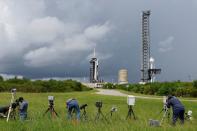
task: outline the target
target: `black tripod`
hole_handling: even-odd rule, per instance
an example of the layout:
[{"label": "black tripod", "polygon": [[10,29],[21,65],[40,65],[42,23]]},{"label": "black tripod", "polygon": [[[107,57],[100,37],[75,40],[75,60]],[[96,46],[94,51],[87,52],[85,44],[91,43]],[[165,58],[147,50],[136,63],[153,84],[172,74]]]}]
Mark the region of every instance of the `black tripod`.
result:
[{"label": "black tripod", "polygon": [[16,119],[16,109],[12,109],[11,113],[10,114],[10,118],[14,119],[15,121]]},{"label": "black tripod", "polygon": [[160,113],[164,112],[163,116],[160,123],[160,126],[166,117],[167,114],[168,120],[169,122],[170,114],[169,110],[166,105],[164,105],[164,106]]},{"label": "black tripod", "polygon": [[98,111],[95,118],[95,121],[99,120],[100,116],[102,116],[108,123],[108,121],[104,115],[101,110],[101,107],[97,107],[98,109]]},{"label": "black tripod", "polygon": [[58,115],[54,108],[54,105],[53,104],[49,104],[49,106],[47,110],[45,111],[44,115],[45,117],[46,113],[48,113],[50,110],[50,114],[53,119],[56,115],[58,118]]},{"label": "black tripod", "polygon": [[83,110],[82,116],[81,114],[81,119],[87,121],[88,118],[85,107]]},{"label": "black tripod", "polygon": [[[13,110],[12,105],[15,99],[16,95],[16,89],[12,89],[11,91],[12,97],[11,99],[9,108],[6,121],[8,122],[12,111],[13,114],[13,111],[16,112]],[[15,114],[16,114],[17,113],[15,113]],[[15,118],[15,117],[14,116],[14,118]]]},{"label": "black tripod", "polygon": [[131,115],[133,115],[135,121],[136,119],[133,109],[132,110],[132,105],[128,105],[128,110],[129,108],[128,113],[126,119],[127,121],[128,118],[131,119]]}]

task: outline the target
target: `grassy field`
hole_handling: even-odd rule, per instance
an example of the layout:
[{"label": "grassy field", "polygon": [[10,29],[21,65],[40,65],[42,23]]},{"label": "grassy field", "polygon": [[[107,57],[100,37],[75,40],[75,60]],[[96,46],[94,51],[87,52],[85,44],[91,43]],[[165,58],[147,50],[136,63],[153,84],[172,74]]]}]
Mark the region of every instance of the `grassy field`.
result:
[{"label": "grassy field", "polygon": [[[152,131],[165,130],[174,131],[178,130],[187,131],[197,131],[197,122],[194,118],[197,118],[197,111],[196,113],[197,106],[197,102],[189,102],[183,101],[187,111],[189,109],[193,111],[194,120],[191,122],[187,121],[183,126],[179,125],[179,121],[175,127],[174,127],[169,124],[169,120],[166,118],[162,126],[160,127],[150,127],[148,121],[151,118],[160,120],[163,114],[159,114],[163,106],[162,100],[152,100],[136,99],[136,104],[134,107],[134,111],[137,117],[137,120],[125,120],[127,114],[128,108],[126,102],[126,97],[107,96],[99,95],[94,94],[94,91],[89,91],[87,92],[61,93],[17,93],[17,97],[22,96],[29,102],[28,117],[29,117],[27,121],[23,122],[12,120],[7,123],[4,118],[0,120],[0,131],[41,131],[45,130],[50,131],[52,130],[59,131],[71,130],[76,131],[120,131],[133,130],[140,131],[138,130],[147,131]],[[68,121],[66,118],[66,114],[65,101],[71,97],[77,98],[80,104],[88,103],[87,111],[88,117],[88,121],[82,121],[79,123],[72,121]],[[96,122],[94,120],[97,110],[95,106],[95,102],[99,100],[103,100],[103,106],[102,110],[104,114],[109,114],[110,110],[113,105],[117,106],[118,110],[111,118],[110,115],[107,116],[108,122],[102,119]],[[47,96],[51,95],[55,96],[55,108],[58,113],[60,117],[52,120],[47,116],[43,117],[43,114],[48,107],[48,103]],[[0,106],[8,104],[10,100],[11,95],[8,93],[0,93]]]}]

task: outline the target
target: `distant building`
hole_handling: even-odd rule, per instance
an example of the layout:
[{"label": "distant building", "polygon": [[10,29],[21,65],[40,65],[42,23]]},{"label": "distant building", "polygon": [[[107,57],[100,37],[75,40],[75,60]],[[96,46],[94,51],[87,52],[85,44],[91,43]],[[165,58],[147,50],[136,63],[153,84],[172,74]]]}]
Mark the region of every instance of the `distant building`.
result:
[{"label": "distant building", "polygon": [[128,71],[125,69],[120,69],[118,73],[118,83],[121,84],[128,84]]}]

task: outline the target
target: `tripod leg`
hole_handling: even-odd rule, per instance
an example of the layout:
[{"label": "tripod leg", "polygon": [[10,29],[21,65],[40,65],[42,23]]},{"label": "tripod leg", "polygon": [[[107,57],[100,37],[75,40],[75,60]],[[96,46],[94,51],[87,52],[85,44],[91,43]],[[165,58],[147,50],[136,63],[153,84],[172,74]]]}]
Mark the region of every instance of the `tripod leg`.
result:
[{"label": "tripod leg", "polygon": [[48,108],[43,115],[43,116],[47,115],[45,114],[51,109],[49,108]]},{"label": "tripod leg", "polygon": [[110,114],[112,118],[112,116],[113,112],[111,110]]},{"label": "tripod leg", "polygon": [[84,115],[84,119],[87,120],[87,115],[85,109],[83,115]]},{"label": "tripod leg", "polygon": [[15,94],[13,93],[12,92],[12,97],[10,103],[10,105],[7,117],[6,121],[8,122],[9,120],[10,114],[12,110],[12,104],[15,98]]},{"label": "tripod leg", "polygon": [[53,111],[58,118],[59,116],[57,112],[56,112],[54,108],[53,107]]},{"label": "tripod leg", "polygon": [[163,123],[164,118],[165,118],[168,111],[169,110],[165,110],[164,114],[161,120],[160,125]]},{"label": "tripod leg", "polygon": [[131,108],[129,111],[129,117],[131,120]]},{"label": "tripod leg", "polygon": [[129,106],[129,110],[127,115],[126,120],[129,118],[131,119],[131,110]]},{"label": "tripod leg", "polygon": [[107,118],[106,118],[102,112],[100,112],[100,113],[104,119],[108,122]]},{"label": "tripod leg", "polygon": [[127,120],[129,116],[129,112],[128,112],[126,117],[126,121]]},{"label": "tripod leg", "polygon": [[14,119],[15,121],[16,119],[16,112],[17,111],[13,110],[10,115],[10,117]]},{"label": "tripod leg", "polygon": [[135,121],[136,119],[133,109],[131,107],[131,113],[133,114],[134,118]]},{"label": "tripod leg", "polygon": [[59,117],[58,113],[55,111],[56,116]]},{"label": "tripod leg", "polygon": [[87,115],[85,110],[84,109],[82,116],[81,114],[81,119],[87,120]]},{"label": "tripod leg", "polygon": [[7,117],[7,120],[6,120],[8,123],[10,115],[12,108],[11,110],[11,105],[10,105]]},{"label": "tripod leg", "polygon": [[83,112],[80,117],[81,117],[81,120],[85,119],[84,116],[84,112]]},{"label": "tripod leg", "polygon": [[99,119],[100,115],[98,111],[95,118],[95,121]]}]

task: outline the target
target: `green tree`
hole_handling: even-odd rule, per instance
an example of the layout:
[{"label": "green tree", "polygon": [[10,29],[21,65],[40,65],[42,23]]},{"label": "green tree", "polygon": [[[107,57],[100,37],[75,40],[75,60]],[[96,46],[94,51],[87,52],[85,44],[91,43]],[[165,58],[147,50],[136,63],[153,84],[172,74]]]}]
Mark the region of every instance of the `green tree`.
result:
[{"label": "green tree", "polygon": [[0,76],[0,82],[4,81],[4,80],[2,76]]},{"label": "green tree", "polygon": [[197,88],[197,80],[194,80],[193,83],[193,87]]}]

